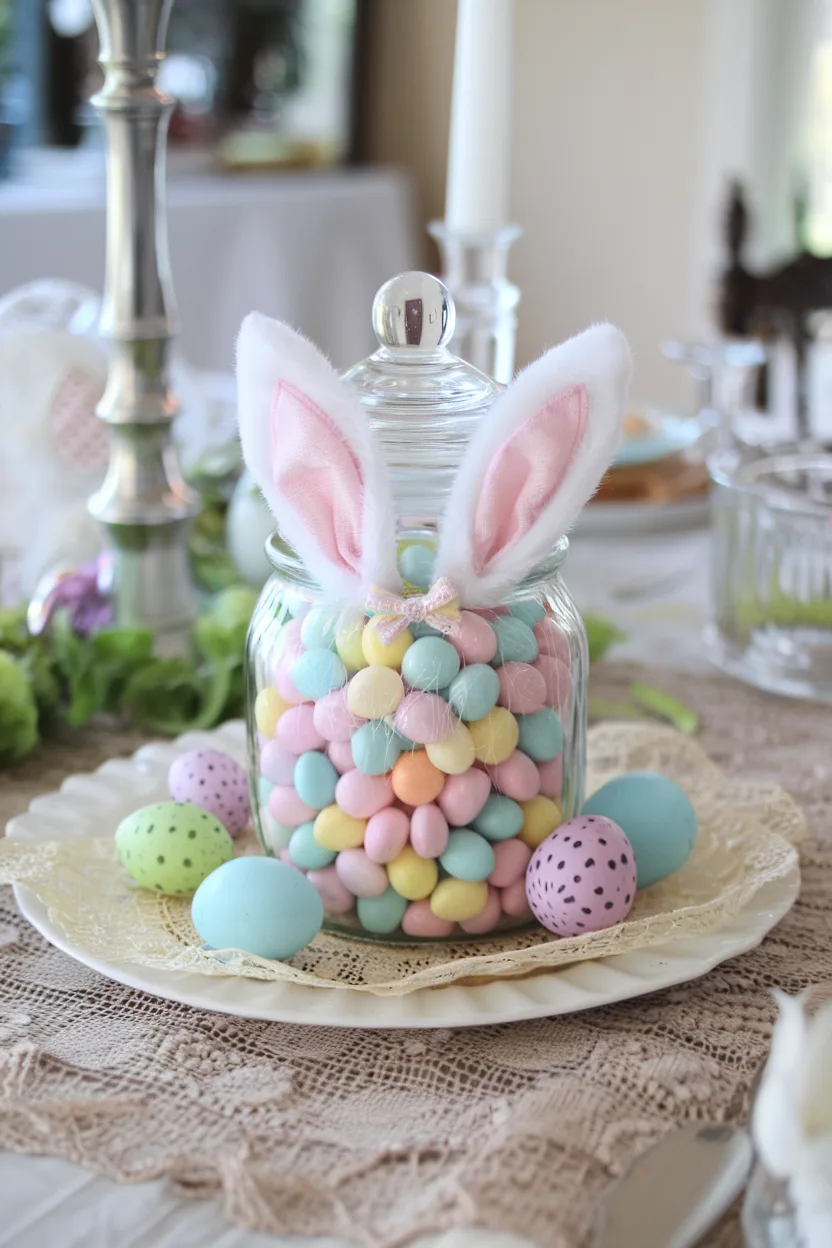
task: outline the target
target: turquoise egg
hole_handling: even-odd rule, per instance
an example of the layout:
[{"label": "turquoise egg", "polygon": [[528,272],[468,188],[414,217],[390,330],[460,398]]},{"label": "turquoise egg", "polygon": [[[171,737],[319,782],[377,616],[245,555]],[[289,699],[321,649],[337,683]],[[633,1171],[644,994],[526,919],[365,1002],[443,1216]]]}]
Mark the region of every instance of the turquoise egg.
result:
[{"label": "turquoise egg", "polygon": [[336,851],[327,850],[318,844],[314,837],[314,821],[308,821],[294,830],[288,845],[288,852],[294,864],[304,870],[317,870],[325,867],[335,860],[337,855]]},{"label": "turquoise egg", "polygon": [[409,903],[390,886],[381,894],[375,898],[359,897],[356,903],[356,909],[359,921],[366,930],[376,934],[389,934],[399,927],[402,919]]},{"label": "turquoise egg", "polygon": [[563,748],[563,729],[561,721],[555,712],[549,708],[545,708],[538,712],[530,714],[520,714],[516,715],[519,731],[518,748],[537,763],[550,761],[558,756]]},{"label": "turquoise egg", "polygon": [[332,651],[323,647],[317,647],[304,652],[293,666],[291,672],[292,680],[297,690],[305,697],[317,700],[334,689],[342,687],[347,681],[346,668],[338,655]]},{"label": "turquoise egg", "polygon": [[508,605],[511,616],[520,620],[531,628],[546,615],[544,609],[540,603],[533,599],[527,599]]},{"label": "turquoise egg", "polygon": [[491,794],[479,814],[471,821],[474,829],[483,836],[492,841],[505,840],[517,835],[523,826],[524,818],[523,810],[517,802],[503,795]]},{"label": "turquoise egg", "polygon": [[531,663],[538,657],[538,642],[531,628],[520,619],[510,616],[500,616],[490,621],[491,626],[497,636],[497,652],[491,663],[495,667],[513,661]]},{"label": "turquoise egg", "polygon": [[582,808],[582,814],[605,816],[620,826],[631,843],[637,865],[637,889],[646,888],[680,869],[692,851],[697,834],[698,824],[696,812],[686,793],[673,781],[658,773],[642,771],[628,773],[607,782],[587,799]]},{"label": "turquoise egg", "polygon": [[334,651],[336,647],[336,634],[340,624],[342,613],[340,609],[334,610],[321,607],[313,607],[303,618],[300,631],[303,644],[306,649],[324,648]]},{"label": "turquoise egg", "polygon": [[213,949],[238,949],[269,959],[287,959],[310,943],[319,932],[323,919],[323,904],[314,886],[295,868],[269,857],[243,856],[226,863],[211,873],[195,892],[191,910],[193,924],[203,941]]},{"label": "turquoise egg", "polygon": [[267,805],[269,796],[272,790],[276,786],[264,776],[259,776],[257,784],[259,801],[261,805],[265,807]]},{"label": "turquoise egg", "polygon": [[495,856],[493,848],[484,837],[468,829],[460,829],[450,832],[447,848],[440,857],[441,866],[453,877],[468,881],[478,881],[486,879],[495,868]]},{"label": "turquoise egg", "polygon": [[366,775],[382,775],[393,767],[403,748],[403,738],[383,720],[377,719],[369,721],[353,732],[351,739],[353,760],[357,769]]},{"label": "turquoise egg", "polygon": [[315,751],[309,751],[299,756],[295,764],[293,778],[296,791],[301,800],[314,810],[321,810],[335,801],[335,789],[339,775],[330,760],[322,753]]},{"label": "turquoise egg", "polygon": [[401,666],[401,672],[404,680],[414,688],[423,690],[436,691],[449,685],[461,668],[459,654],[451,644],[440,637],[423,637],[413,643],[405,652]]},{"label": "turquoise egg", "polygon": [[434,567],[434,552],[427,547],[419,544],[411,544],[403,549],[398,558],[398,569],[403,579],[419,589],[426,589],[432,584]]},{"label": "turquoise egg", "polygon": [[437,629],[428,624],[424,621],[417,621],[408,625],[409,630],[415,639],[419,639],[425,637],[443,637],[442,633]]},{"label": "turquoise egg", "polygon": [[497,703],[500,691],[499,679],[495,670],[487,664],[470,664],[463,668],[453,680],[448,691],[450,704],[458,716],[465,721],[473,721],[483,718]]}]

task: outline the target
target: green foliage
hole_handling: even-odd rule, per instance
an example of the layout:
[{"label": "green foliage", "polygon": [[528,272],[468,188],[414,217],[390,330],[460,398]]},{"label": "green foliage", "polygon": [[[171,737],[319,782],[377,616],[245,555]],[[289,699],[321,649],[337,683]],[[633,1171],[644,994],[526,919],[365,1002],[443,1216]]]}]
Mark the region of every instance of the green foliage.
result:
[{"label": "green foliage", "polygon": [[22,662],[7,652],[0,651],[0,763],[9,763],[21,758],[34,749],[38,741],[38,710],[33,689]]}]

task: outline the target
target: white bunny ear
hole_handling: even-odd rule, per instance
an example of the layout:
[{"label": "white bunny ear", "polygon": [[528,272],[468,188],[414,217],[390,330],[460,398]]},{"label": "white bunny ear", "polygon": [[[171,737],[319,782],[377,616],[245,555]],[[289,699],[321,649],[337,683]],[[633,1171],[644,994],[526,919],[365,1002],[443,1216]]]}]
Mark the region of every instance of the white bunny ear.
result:
[{"label": "white bunny ear", "polygon": [[449,577],[457,587],[463,604],[489,606],[498,602],[550,553],[558,537],[565,533],[594,492],[617,447],[630,372],[630,353],[625,337],[611,325],[598,325],[546,353],[517,377],[494,404],[470,442],[453,485],[443,520],[436,562],[436,575]]},{"label": "white bunny ear", "polygon": [[273,512],[281,534],[290,542],[329,598],[362,600],[371,581],[396,590],[401,584],[396,567],[394,518],[386,469],[361,406],[352,392],[314,345],[282,323],[255,313],[244,318],[237,345],[238,418],[244,459]]}]

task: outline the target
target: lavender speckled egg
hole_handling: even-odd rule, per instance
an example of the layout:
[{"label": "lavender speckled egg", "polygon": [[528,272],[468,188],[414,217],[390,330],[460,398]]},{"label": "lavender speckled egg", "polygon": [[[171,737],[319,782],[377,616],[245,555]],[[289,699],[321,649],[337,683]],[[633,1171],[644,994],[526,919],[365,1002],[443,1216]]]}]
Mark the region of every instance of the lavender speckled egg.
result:
[{"label": "lavender speckled egg", "polygon": [[232,837],[239,835],[249,823],[251,811],[246,771],[225,753],[212,749],[188,751],[177,758],[170,767],[168,775],[168,786],[171,798],[175,801],[192,803],[207,811],[220,821]]},{"label": "lavender speckled egg", "polygon": [[603,816],[580,815],[563,824],[545,839],[533,853],[526,872],[526,895],[536,919],[546,928],[558,936],[576,936],[610,927],[624,920],[632,907],[636,889],[636,862],[630,841],[618,825]]}]

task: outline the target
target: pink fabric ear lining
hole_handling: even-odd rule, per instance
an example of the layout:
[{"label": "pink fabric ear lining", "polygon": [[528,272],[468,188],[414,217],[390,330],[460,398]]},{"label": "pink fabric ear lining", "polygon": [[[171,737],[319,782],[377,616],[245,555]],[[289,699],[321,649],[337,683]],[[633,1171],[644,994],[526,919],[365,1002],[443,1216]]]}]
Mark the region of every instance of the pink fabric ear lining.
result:
[{"label": "pink fabric ear lining", "polygon": [[271,411],[271,449],[273,482],[329,561],[340,569],[360,574],[362,559],[362,530],[364,483],[360,467],[346,440],[328,416],[306,395],[287,382],[279,382],[276,389]]},{"label": "pink fabric ear lining", "polygon": [[474,517],[472,557],[475,572],[480,576],[490,564],[529,532],[565,480],[585,433],[588,407],[586,386],[576,385],[556,394],[535,412],[497,449],[484,477]]}]

